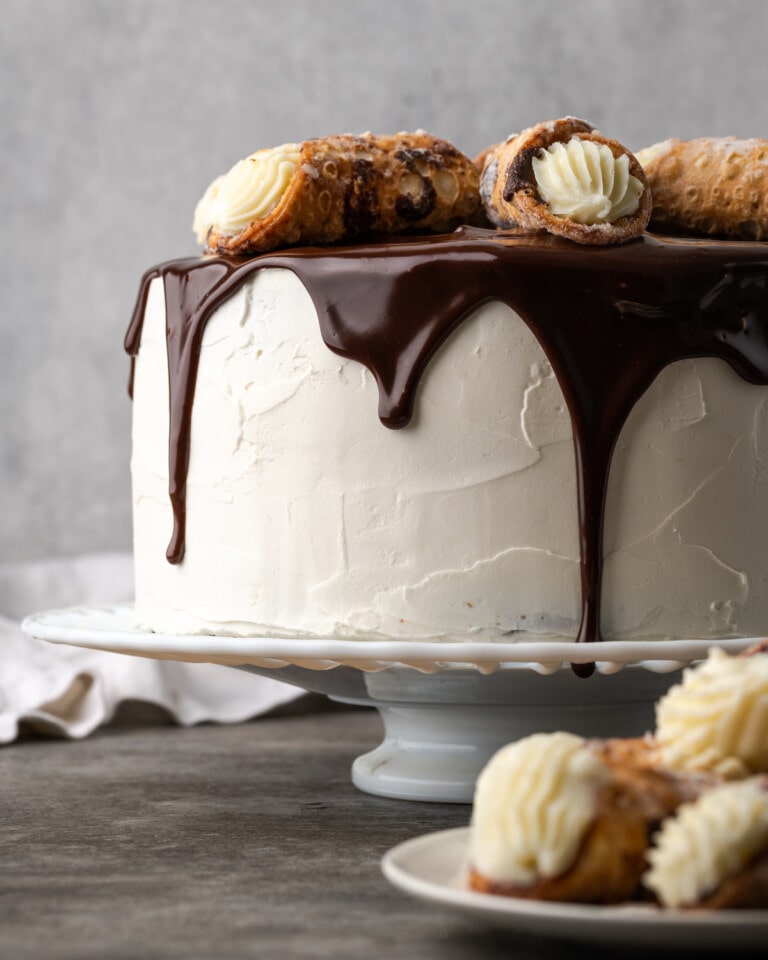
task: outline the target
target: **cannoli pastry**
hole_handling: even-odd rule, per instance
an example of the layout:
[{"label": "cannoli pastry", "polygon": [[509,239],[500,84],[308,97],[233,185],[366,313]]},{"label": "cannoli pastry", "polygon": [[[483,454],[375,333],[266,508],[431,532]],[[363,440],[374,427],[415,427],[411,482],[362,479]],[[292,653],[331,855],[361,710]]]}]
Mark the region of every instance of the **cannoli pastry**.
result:
[{"label": "cannoli pastry", "polygon": [[652,218],[654,227],[674,232],[691,232],[733,238],[760,240],[768,238],[768,140],[725,138],[703,138],[686,141],[670,139],[639,151],[636,156],[645,171],[653,196]]},{"label": "cannoli pastry", "polygon": [[472,219],[480,209],[478,171],[471,161],[446,141],[421,131],[380,137],[371,134],[330,136],[258,151],[212,182],[196,208],[193,227],[200,241],[210,252],[236,254],[261,252],[296,243],[321,244],[350,239],[367,232],[445,231]]},{"label": "cannoli pastry", "polygon": [[689,771],[706,771],[727,779],[734,779],[768,771],[768,653],[756,652],[750,656],[730,656],[720,648],[711,648],[707,660],[684,671],[682,681],[669,689],[657,704],[655,737],[659,762],[671,768]]},{"label": "cannoli pastry", "polygon": [[651,867],[642,880],[666,908],[768,908],[768,777],[755,777],[743,781],[717,786],[692,802],[681,806],[677,814],[664,822],[648,855]]},{"label": "cannoli pastry", "polygon": [[606,138],[585,121],[567,117],[559,120],[541,123],[484,152],[475,162],[483,162],[480,191],[487,215],[496,226],[503,228],[518,226],[531,231],[545,230],[584,244],[616,244],[639,236],[648,224],[651,211],[651,196],[642,168],[634,156],[617,141]]},{"label": "cannoli pastry", "polygon": [[[702,780],[668,773],[646,764],[642,741],[634,742],[626,751],[613,742],[588,741],[568,733],[537,734],[504,747],[491,759],[477,782],[471,828],[469,886],[477,891],[524,898],[563,901],[613,903],[631,899],[639,889],[650,833],[682,802],[698,795]],[[636,750],[644,760],[637,768],[632,761]]]}]

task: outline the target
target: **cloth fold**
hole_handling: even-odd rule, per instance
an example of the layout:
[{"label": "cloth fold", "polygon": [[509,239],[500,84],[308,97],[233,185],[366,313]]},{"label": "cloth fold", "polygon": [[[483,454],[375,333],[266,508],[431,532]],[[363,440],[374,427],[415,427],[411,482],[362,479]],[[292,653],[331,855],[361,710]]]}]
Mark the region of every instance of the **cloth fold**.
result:
[{"label": "cloth fold", "polygon": [[133,566],[130,554],[95,554],[71,558],[0,567],[0,744],[16,740],[22,722],[50,735],[80,739],[111,720],[122,701],[139,700],[158,705],[183,726],[205,721],[232,723],[255,717],[302,695],[301,690],[275,680],[221,665],[154,660],[50,643],[25,636],[20,629],[21,618],[37,611],[76,605],[98,605],[129,600],[133,594]]}]

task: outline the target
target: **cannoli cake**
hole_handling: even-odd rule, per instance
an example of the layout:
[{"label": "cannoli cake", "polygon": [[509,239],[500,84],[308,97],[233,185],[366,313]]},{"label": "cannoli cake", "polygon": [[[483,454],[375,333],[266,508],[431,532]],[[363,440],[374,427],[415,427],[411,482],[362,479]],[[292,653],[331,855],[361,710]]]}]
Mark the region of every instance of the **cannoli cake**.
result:
[{"label": "cannoli cake", "polygon": [[194,215],[204,256],[162,264],[146,273],[125,345],[133,359],[133,479],[137,618],[143,627],[161,632],[421,640],[479,640],[724,638],[762,634],[768,621],[765,533],[768,520],[768,248],[754,241],[668,238],[645,232],[655,204],[652,177],[628,150],[581,121],[563,117],[491,146],[475,164],[446,142],[426,134],[336,136],[259,151],[210,184]]}]

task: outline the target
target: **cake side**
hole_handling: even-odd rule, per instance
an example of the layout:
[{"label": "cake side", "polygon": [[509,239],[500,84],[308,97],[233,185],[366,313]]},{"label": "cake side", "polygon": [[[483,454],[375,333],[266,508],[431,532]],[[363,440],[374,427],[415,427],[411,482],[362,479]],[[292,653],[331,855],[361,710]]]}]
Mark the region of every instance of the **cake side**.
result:
[{"label": "cake side", "polygon": [[[204,334],[193,410],[187,495],[187,544],[183,563],[171,566],[164,556],[173,523],[168,498],[168,371],[162,279],[152,281],[135,373],[133,469],[138,618],[143,626],[162,632],[426,639],[574,639],[580,614],[580,577],[575,468],[571,422],[561,390],[538,341],[515,311],[498,302],[481,306],[452,333],[430,361],[418,388],[414,417],[402,430],[388,431],[377,420],[377,385],[365,366],[332,353],[320,337],[317,312],[306,290],[290,270],[261,269],[211,315]],[[767,518],[761,457],[752,462],[768,403],[761,389],[745,382],[720,360],[685,360],[668,367],[636,406],[620,436],[610,474],[606,511],[603,628],[606,638],[724,637],[756,634],[768,611],[756,533]]]},{"label": "cake side", "polygon": [[[561,476],[573,477],[573,453],[568,416],[548,363],[528,328],[503,304],[487,304],[461,325],[433,358],[421,381],[413,420],[400,431],[387,430],[377,419],[377,385],[366,367],[330,352],[320,337],[316,312],[302,284],[289,271],[263,269],[212,315],[204,336],[196,387],[187,493],[187,540],[183,564],[170,565],[164,555],[172,524],[168,494],[168,421],[157,415],[168,408],[164,304],[160,279],[153,282],[135,371],[133,464],[138,618],[157,631],[440,639],[472,637],[491,639],[525,624],[526,613],[545,633],[573,629],[578,609],[578,552],[574,484],[564,494]],[[560,583],[559,598],[547,587]]]}]

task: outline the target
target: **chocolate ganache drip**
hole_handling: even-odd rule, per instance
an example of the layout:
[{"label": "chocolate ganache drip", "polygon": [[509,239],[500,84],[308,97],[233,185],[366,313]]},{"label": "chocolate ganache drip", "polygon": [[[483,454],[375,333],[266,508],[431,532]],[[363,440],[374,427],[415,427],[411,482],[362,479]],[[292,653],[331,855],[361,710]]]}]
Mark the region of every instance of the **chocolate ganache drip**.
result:
[{"label": "chocolate ganache drip", "polygon": [[211,313],[258,269],[280,267],[293,271],[308,290],[317,311],[322,338],[331,351],[364,364],[374,375],[379,391],[379,416],[385,427],[400,428],[410,421],[418,381],[433,354],[459,323],[485,301],[500,300],[516,310],[541,344],[560,384],[572,419],[577,471],[582,606],[578,642],[601,640],[600,624],[604,506],[612,451],[630,410],[666,365],[690,357],[720,357],[748,382],[768,385],[768,246],[754,243],[720,242],[645,237],[618,247],[581,247],[550,236],[528,236],[463,227],[452,234],[349,246],[284,250],[252,258],[199,258],[169,262],[146,272],[124,346],[133,358],[138,351],[149,282],[162,276],[165,288],[170,399],[169,488],[175,527],[166,557],[172,563],[182,562],[185,546],[185,499],[195,381],[203,330]]}]

